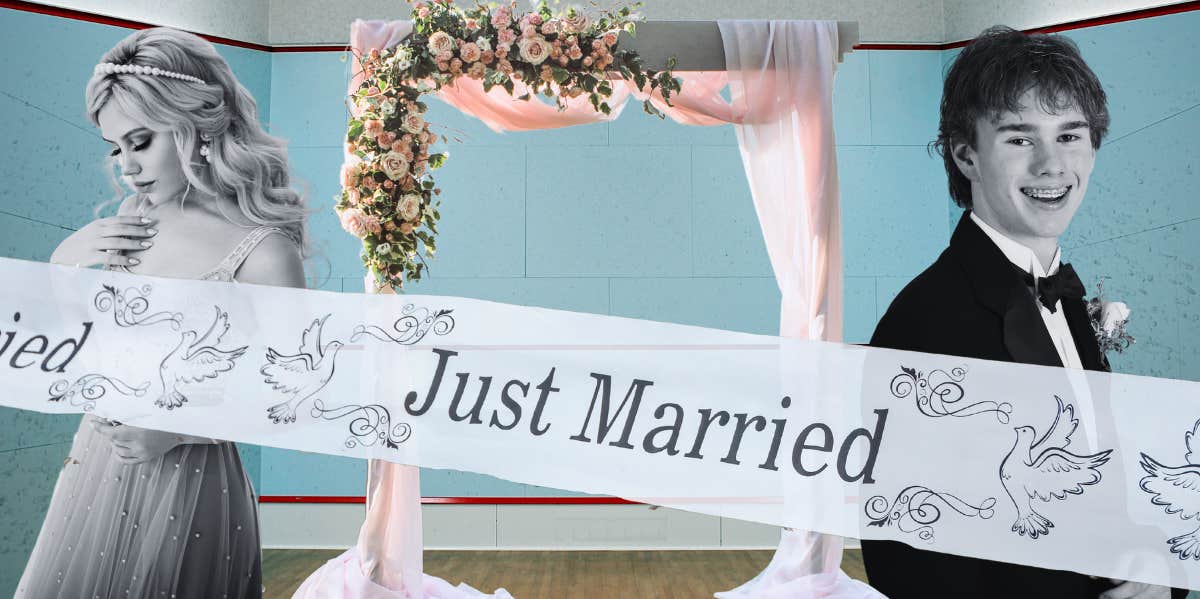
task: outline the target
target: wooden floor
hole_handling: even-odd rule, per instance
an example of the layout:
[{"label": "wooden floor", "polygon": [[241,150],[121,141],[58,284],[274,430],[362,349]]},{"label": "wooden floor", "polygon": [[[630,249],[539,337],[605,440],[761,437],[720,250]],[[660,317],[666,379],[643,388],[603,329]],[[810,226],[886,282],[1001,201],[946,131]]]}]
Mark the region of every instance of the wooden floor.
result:
[{"label": "wooden floor", "polygon": [[[465,582],[487,593],[504,586],[516,599],[567,599],[573,597],[628,599],[674,599],[711,598],[713,592],[730,589],[753,577],[770,561],[773,551],[426,551],[424,557],[425,571],[453,583]],[[265,550],[263,565],[267,599],[287,599],[307,576],[326,561],[342,552],[333,550]],[[852,578],[866,580],[860,551],[847,549],[843,558],[842,569]]]}]

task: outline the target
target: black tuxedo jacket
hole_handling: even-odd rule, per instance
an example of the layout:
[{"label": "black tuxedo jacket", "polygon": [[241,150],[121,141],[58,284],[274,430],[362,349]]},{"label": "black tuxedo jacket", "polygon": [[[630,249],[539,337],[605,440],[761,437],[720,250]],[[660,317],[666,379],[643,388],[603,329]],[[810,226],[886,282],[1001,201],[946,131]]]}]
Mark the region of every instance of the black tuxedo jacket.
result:
[{"label": "black tuxedo jacket", "polygon": [[[1037,301],[1018,270],[988,236],[965,213],[954,231],[949,245],[936,262],[907,285],[895,299],[877,325],[870,346],[1039,365],[1063,366],[1039,311]],[[892,599],[928,599],[937,597],[1093,599],[1112,585],[1105,580],[1077,574],[919,550],[895,541],[863,541],[863,555],[870,584]],[[1063,299],[1062,307],[1083,366],[1089,370],[1106,370],[1082,299]],[[1186,592],[1172,594],[1181,598]]]}]

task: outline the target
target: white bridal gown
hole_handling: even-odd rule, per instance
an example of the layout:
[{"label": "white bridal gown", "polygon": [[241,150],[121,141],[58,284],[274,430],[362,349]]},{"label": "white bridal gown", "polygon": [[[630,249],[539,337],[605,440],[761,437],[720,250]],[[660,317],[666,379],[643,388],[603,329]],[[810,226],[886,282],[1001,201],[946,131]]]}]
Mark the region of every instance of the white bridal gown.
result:
[{"label": "white bridal gown", "polygon": [[[105,421],[85,414],[59,477],[38,539],[16,591],[18,599],[66,599],[153,598],[242,599],[262,596],[261,557],[256,498],[234,443],[183,444],[150,461],[132,465],[123,464],[114,455],[110,439],[93,431],[92,423],[109,426]],[[198,279],[230,282],[245,259],[264,237],[281,230],[262,226],[252,231],[219,265]]]}]

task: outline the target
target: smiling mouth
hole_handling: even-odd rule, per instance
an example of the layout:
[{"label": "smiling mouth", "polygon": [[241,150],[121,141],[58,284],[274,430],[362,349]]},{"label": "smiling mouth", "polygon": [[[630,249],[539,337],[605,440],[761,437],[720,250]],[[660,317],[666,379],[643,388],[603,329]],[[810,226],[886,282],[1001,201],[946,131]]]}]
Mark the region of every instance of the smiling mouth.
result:
[{"label": "smiling mouth", "polygon": [[134,187],[140,191],[144,191],[148,189],[154,184],[153,180],[148,182],[143,182],[141,183],[137,182],[133,182]]},{"label": "smiling mouth", "polygon": [[1063,201],[1067,196],[1072,188],[1069,184],[1065,186],[1047,187],[1023,187],[1019,189],[1024,195],[1036,201],[1049,204],[1053,204]]}]

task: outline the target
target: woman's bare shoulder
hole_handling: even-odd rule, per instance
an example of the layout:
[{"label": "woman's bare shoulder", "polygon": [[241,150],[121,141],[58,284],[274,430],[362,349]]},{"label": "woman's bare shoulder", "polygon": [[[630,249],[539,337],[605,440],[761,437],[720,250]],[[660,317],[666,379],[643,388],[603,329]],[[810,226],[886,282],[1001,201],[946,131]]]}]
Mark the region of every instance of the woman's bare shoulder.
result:
[{"label": "woman's bare shoulder", "polygon": [[237,273],[236,279],[241,282],[257,284],[304,288],[306,285],[301,254],[294,241],[288,236],[278,233],[272,233],[263,238],[246,259]]}]

